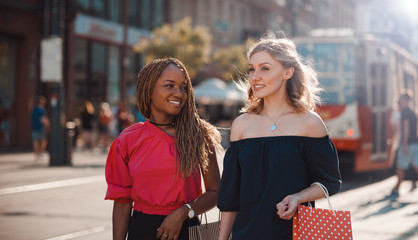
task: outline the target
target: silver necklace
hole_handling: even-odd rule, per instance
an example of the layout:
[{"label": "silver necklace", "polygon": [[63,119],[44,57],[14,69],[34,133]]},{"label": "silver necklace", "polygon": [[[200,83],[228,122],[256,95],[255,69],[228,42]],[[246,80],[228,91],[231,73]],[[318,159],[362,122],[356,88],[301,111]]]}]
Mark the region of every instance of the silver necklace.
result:
[{"label": "silver necklace", "polygon": [[277,122],[284,114],[287,109],[288,106],[286,106],[286,107],[282,113],[280,114],[276,120],[277,121],[272,120],[267,114],[265,115],[269,120],[273,122],[273,123],[270,127],[270,129],[271,131],[275,131],[277,128]]}]

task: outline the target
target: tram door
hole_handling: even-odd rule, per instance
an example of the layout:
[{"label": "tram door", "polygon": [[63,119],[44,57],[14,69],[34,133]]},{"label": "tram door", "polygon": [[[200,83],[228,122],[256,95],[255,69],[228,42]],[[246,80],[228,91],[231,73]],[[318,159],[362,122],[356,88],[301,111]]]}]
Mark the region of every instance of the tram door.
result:
[{"label": "tram door", "polygon": [[387,137],[387,106],[391,104],[387,102],[387,89],[388,67],[386,64],[376,63],[372,63],[369,70],[370,71],[371,91],[372,95],[371,99],[372,113],[373,114],[372,121],[373,146],[372,157],[371,161],[385,161],[387,157],[386,153],[387,147],[386,141]]}]

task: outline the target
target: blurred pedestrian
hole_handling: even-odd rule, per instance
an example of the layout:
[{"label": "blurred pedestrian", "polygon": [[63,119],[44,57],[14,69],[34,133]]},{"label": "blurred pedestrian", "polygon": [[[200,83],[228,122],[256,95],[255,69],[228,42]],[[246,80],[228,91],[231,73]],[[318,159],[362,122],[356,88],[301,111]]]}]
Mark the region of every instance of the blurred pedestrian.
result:
[{"label": "blurred pedestrian", "polygon": [[397,99],[396,103],[396,107],[394,107],[391,116],[389,120],[389,123],[392,129],[393,134],[392,137],[392,143],[389,161],[390,164],[395,164],[397,150],[398,150],[400,138],[400,116],[401,118],[400,110],[400,106],[399,99]]},{"label": "blurred pedestrian", "polygon": [[82,129],[81,134],[82,135],[83,145],[84,149],[93,149],[95,145],[94,142],[94,132],[95,110],[93,104],[89,101],[85,101],[84,105],[81,108],[80,113],[81,125]]},{"label": "blurred pedestrian", "polygon": [[222,213],[219,240],[227,240],[232,230],[232,239],[261,239],[265,240],[292,239],[292,218],[300,204],[307,204],[325,196],[323,190],[315,183],[320,183],[326,187],[330,195],[339,191],[341,182],[338,164],[337,152],[320,117],[313,111],[318,94],[316,74],[313,69],[303,63],[296,50],[295,44],[289,39],[280,39],[270,36],[259,40],[248,52],[249,62],[248,101],[243,114],[236,118],[232,124],[230,138],[231,142],[224,158],[224,167],[219,194],[218,207]]},{"label": "blurred pedestrian", "polygon": [[102,150],[105,151],[107,150],[109,139],[110,132],[109,131],[109,125],[112,119],[112,111],[109,104],[107,102],[103,102],[100,107],[99,116],[99,125],[100,137],[100,141],[102,145]]},{"label": "blurred pedestrian", "polygon": [[125,104],[121,104],[119,107],[117,114],[117,122],[118,126],[119,134],[126,128],[133,124],[134,122],[134,117],[129,111]]},{"label": "blurred pedestrian", "polygon": [[45,151],[47,144],[47,132],[50,125],[49,120],[46,113],[45,106],[46,102],[46,98],[42,96],[38,96],[35,102],[35,106],[32,112],[31,117],[32,133],[33,145],[35,156],[35,160],[37,161],[41,159],[44,151]]},{"label": "blurred pedestrian", "polygon": [[[188,227],[200,224],[196,216],[209,210],[216,205],[220,178],[215,151],[220,149],[220,135],[216,128],[198,117],[190,78],[185,67],[179,60],[172,58],[154,60],[143,68],[138,75],[137,90],[137,101],[139,110],[147,120],[133,125],[124,130],[113,143],[110,149],[106,165],[106,177],[108,188],[105,198],[114,200],[113,217],[113,240],[123,240],[128,233],[128,240],[147,239],[176,239],[183,240],[188,239]],[[200,169],[203,175],[206,192],[202,194],[201,174]],[[134,211],[131,216],[132,202]]]},{"label": "blurred pedestrian", "polygon": [[[412,91],[410,89],[406,89],[401,92],[399,99],[400,113],[400,148],[398,152],[397,171],[397,182],[394,188],[391,193],[391,196],[395,197],[399,197],[399,191],[401,183],[405,180],[405,172],[411,164],[417,174],[418,172],[418,148],[417,125],[417,116],[411,104],[411,100],[413,95]],[[416,182],[414,179],[411,191],[416,188]]]},{"label": "blurred pedestrian", "polygon": [[75,148],[75,150],[80,150],[80,146],[82,146],[83,145],[79,143],[82,142],[82,138],[81,134],[82,130],[82,124],[80,118],[76,118],[74,119],[75,127],[74,132],[73,141],[72,143]]}]

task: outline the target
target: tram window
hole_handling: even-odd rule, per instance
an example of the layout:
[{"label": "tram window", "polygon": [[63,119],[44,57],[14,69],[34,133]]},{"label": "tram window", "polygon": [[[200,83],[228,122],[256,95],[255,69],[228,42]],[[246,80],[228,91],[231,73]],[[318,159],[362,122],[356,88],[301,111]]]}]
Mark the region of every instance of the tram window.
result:
[{"label": "tram window", "polygon": [[354,46],[350,44],[332,43],[317,43],[313,44],[298,44],[298,52],[304,57],[312,60],[317,71],[320,73],[319,78],[320,87],[324,90],[321,95],[323,103],[328,104],[349,104],[355,102],[355,90],[356,68],[356,64],[354,60]]},{"label": "tram window", "polygon": [[378,92],[376,88],[377,88],[377,82],[376,65],[372,64],[374,65],[371,65],[370,73],[371,75],[370,81],[371,81],[372,100],[372,105],[377,105],[377,94]]},{"label": "tram window", "polygon": [[385,106],[387,102],[387,95],[386,88],[386,84],[382,84],[380,87],[380,100],[379,102],[380,106]]},{"label": "tram window", "polygon": [[387,78],[387,66],[384,64],[372,64],[370,70],[371,76],[372,96],[372,105],[377,106],[386,106],[387,101],[386,98],[386,92],[387,86],[386,88]]},{"label": "tram window", "polygon": [[379,100],[380,106],[386,106],[387,100],[387,90],[386,92],[387,87],[386,85],[388,81],[387,80],[387,66],[382,64],[383,65],[379,65],[379,69],[380,85],[380,102]]},{"label": "tram window", "polygon": [[338,67],[338,62],[336,58],[337,54],[337,49],[335,45],[333,44],[316,44],[314,49],[313,49],[312,53],[315,58],[315,59],[317,66],[317,70],[320,72],[333,72],[337,71]]},{"label": "tram window", "polygon": [[354,95],[353,94],[349,94],[348,96],[348,93],[345,97],[345,103],[350,103],[354,102]]},{"label": "tram window", "polygon": [[372,151],[373,153],[377,153],[378,151],[378,146],[379,146],[378,142],[378,138],[374,136],[376,136],[380,126],[378,126],[377,121],[378,120],[377,113],[373,113],[372,118],[372,129],[373,143],[373,147]]},{"label": "tram window", "polygon": [[329,92],[331,91],[325,92],[326,91],[322,92],[321,93],[320,95],[322,102],[330,104],[337,104],[342,102],[339,98],[340,94],[337,92]]},{"label": "tram window", "polygon": [[359,86],[357,89],[357,94],[356,98],[359,104],[362,105],[366,105],[367,103],[367,92],[365,86]]},{"label": "tram window", "polygon": [[325,89],[329,87],[338,86],[342,85],[341,84],[337,78],[330,78],[322,77],[324,78],[320,78],[320,83],[321,87]]},{"label": "tram window", "polygon": [[387,116],[386,112],[382,112],[381,114],[381,118],[382,126],[380,130],[381,131],[380,134],[381,134],[379,140],[380,146],[380,150],[381,152],[385,152],[387,148],[387,141],[386,143],[387,135],[387,121],[385,121],[385,120]]}]

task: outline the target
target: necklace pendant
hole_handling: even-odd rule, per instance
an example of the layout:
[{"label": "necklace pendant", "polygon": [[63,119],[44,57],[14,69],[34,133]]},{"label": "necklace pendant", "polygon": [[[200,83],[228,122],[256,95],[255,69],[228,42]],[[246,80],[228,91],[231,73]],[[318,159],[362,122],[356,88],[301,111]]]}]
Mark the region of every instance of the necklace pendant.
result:
[{"label": "necklace pendant", "polygon": [[271,131],[274,131],[276,129],[276,125],[274,124],[272,124],[270,128]]}]

